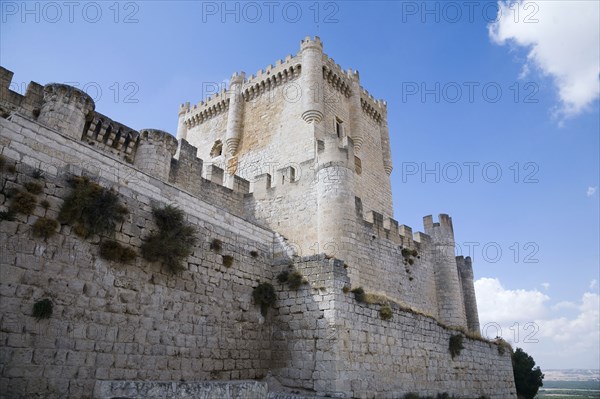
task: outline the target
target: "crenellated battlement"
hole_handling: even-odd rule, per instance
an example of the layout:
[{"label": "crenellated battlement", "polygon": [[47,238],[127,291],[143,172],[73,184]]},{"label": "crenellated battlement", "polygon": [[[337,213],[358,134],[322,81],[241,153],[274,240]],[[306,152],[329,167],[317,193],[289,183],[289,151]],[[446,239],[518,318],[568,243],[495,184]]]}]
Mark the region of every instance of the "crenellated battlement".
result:
[{"label": "crenellated battlement", "polygon": [[217,93],[213,96],[206,99],[186,110],[185,119],[184,123],[188,129],[200,124],[220,114],[227,112],[229,105],[229,99],[225,90],[220,91],[222,92]]},{"label": "crenellated battlement", "polygon": [[315,36],[314,38],[309,37],[311,36],[306,36],[305,38],[301,40],[301,50],[303,50],[309,48],[314,48],[318,50],[323,51],[323,44],[319,36]]},{"label": "crenellated battlement", "polygon": [[279,86],[294,80],[300,76],[301,70],[301,64],[298,58],[288,55],[285,60],[278,60],[275,66],[269,64],[264,71],[262,69],[258,71],[256,76],[252,75],[244,82],[242,89],[242,93],[245,101],[250,101]]},{"label": "crenellated battlement", "polygon": [[324,81],[345,96],[350,97],[352,89],[352,80],[355,77],[351,70],[344,71],[339,64],[336,64],[334,60],[328,56],[324,56],[323,71],[323,77]]},{"label": "crenellated battlement", "polygon": [[87,123],[84,129],[83,139],[90,145],[94,145],[118,156],[131,164],[136,150],[139,136],[139,132],[123,124],[117,122],[98,112],[95,112],[92,120]]}]

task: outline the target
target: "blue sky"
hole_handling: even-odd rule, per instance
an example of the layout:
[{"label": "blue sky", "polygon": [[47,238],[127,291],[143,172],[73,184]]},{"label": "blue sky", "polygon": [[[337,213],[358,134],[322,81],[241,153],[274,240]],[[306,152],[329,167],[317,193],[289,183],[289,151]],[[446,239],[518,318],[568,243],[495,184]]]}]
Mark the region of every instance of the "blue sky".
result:
[{"label": "blue sky", "polygon": [[337,2],[161,2],[75,2],[71,9],[62,2],[1,2],[0,64],[14,72],[13,89],[23,93],[30,79],[40,83],[67,82],[85,89],[96,101],[96,110],[134,128],[157,128],[176,133],[178,105],[183,102],[199,103],[210,84],[226,81],[235,70],[251,74],[289,54],[296,54],[302,37],[320,35],[326,53],[344,68],[359,69],[362,85],[377,98],[387,100],[394,167],[392,179],[396,220],[422,231],[422,215],[448,213],[453,217],[457,241],[463,254],[474,256],[481,324],[502,327],[502,336],[527,350],[543,368],[598,368],[600,355],[598,346],[599,206],[598,3],[585,1],[521,2],[510,7],[502,2]]}]

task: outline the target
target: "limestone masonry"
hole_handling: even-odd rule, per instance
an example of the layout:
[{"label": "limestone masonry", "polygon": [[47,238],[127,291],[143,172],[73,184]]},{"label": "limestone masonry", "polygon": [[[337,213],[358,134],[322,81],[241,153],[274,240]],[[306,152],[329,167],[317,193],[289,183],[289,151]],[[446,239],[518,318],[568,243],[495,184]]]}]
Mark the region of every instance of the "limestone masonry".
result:
[{"label": "limestone masonry", "polygon": [[[390,178],[392,165],[386,101],[377,100],[362,87],[358,71],[344,70],[325,54],[319,37],[302,40],[299,52],[248,77],[241,71],[231,77],[229,88],[195,105],[180,106],[176,138],[156,129],[134,130],[95,111],[94,101],[85,93],[68,85],[30,83],[24,96],[9,89],[13,73],[0,67],[0,153],[2,157],[0,204],[0,398],[284,398],[318,396],[349,398],[401,398],[409,392],[432,396],[443,392],[463,398],[516,398],[510,354],[500,345],[480,338],[471,258],[456,257],[452,219],[447,215],[425,216],[423,234],[393,220]],[[40,218],[55,220],[72,189],[68,182],[72,176],[85,176],[116,193],[129,212],[110,237],[94,235],[82,239],[68,223],[57,224],[45,239],[34,232]],[[158,229],[151,209],[169,204],[179,207],[199,237],[180,273],[173,273],[158,262],[149,262],[139,255],[131,263],[110,261],[100,256],[99,247],[108,237],[139,254],[146,238]],[[277,299],[264,315],[252,296],[260,282],[274,286]],[[33,305],[46,298],[54,304],[51,318],[34,317]],[[13,212],[15,201],[36,197],[32,212]],[[302,275],[300,288],[279,281],[283,271]],[[462,349],[453,354],[451,341],[462,338]],[[31,189],[41,183],[41,193]]]}]

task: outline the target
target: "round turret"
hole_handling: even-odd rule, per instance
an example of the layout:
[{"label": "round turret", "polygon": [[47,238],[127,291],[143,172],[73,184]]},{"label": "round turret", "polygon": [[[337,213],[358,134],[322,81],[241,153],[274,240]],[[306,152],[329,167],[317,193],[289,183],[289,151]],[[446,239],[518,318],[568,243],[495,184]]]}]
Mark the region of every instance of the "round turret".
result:
[{"label": "round turret", "polygon": [[134,164],[138,169],[155,177],[163,181],[167,181],[169,176],[171,161],[177,150],[178,143],[176,139],[168,133],[161,130],[151,129],[141,129],[135,157]]},{"label": "round turret", "polygon": [[302,64],[301,69],[303,113],[302,116],[303,120],[308,123],[319,123],[323,117],[323,100],[322,102],[323,92],[322,86],[323,78],[323,46],[319,36],[312,40],[308,37],[302,41],[301,46]]},{"label": "round turret", "polygon": [[465,312],[464,301],[460,285],[459,276],[455,254],[455,243],[452,220],[447,214],[439,214],[439,223],[434,223],[432,216],[428,216],[424,217],[424,223],[425,233],[431,237],[431,254],[434,264],[434,268],[439,315],[440,321],[448,325],[458,327],[467,327],[467,322]]},{"label": "round turret", "polygon": [[235,73],[230,80],[229,95],[229,107],[227,125],[226,138],[227,150],[230,155],[234,156],[237,150],[241,137],[241,127],[243,115],[244,101],[241,94],[243,81],[244,83],[245,73],[241,72],[239,75]]},{"label": "round turret", "polygon": [[344,142],[334,135],[325,135],[322,145],[318,152],[315,170],[316,191],[317,195],[318,244],[319,252],[342,259],[346,259],[347,250],[343,246],[354,233],[349,228],[350,224],[346,223],[348,218],[354,218],[355,200],[354,165],[352,148],[353,144],[351,139]]},{"label": "round turret", "polygon": [[86,93],[74,87],[63,84],[52,83],[44,86],[43,102],[38,119],[38,122],[58,131],[63,134],[78,140],[81,139],[86,121],[91,115],[95,108],[94,100]]}]

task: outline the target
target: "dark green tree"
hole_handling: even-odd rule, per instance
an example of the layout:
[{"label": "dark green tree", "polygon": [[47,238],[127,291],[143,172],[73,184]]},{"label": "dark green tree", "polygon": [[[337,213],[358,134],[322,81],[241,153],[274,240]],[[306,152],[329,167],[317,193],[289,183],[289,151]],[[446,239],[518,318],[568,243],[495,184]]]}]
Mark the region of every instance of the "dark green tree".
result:
[{"label": "dark green tree", "polygon": [[515,383],[518,397],[521,399],[533,399],[536,395],[540,387],[543,386],[543,381],[544,375],[539,366],[535,368],[535,363],[534,359],[520,348],[517,348],[515,352],[512,355],[512,361]]}]

